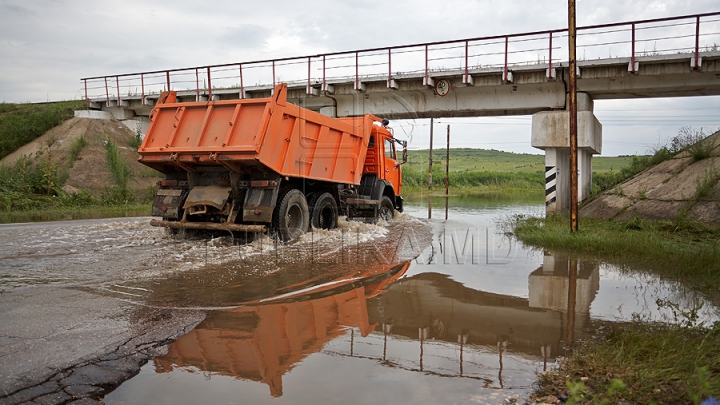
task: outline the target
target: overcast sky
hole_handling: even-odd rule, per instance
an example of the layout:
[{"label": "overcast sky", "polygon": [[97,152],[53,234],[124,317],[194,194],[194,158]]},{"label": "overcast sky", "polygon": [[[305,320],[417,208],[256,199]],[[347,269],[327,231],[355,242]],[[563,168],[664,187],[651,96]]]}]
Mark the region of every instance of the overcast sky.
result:
[{"label": "overcast sky", "polygon": [[[557,0],[473,1],[469,0],[417,1],[238,1],[157,0],[149,1],[0,0],[0,102],[55,101],[83,97],[80,78],[84,77],[314,54],[395,45],[563,28],[567,27],[567,2]],[[644,153],[654,145],[676,134],[681,125],[715,131],[720,127],[720,97],[596,101],[595,112],[603,125],[604,155]],[[720,11],[717,0],[636,1],[620,0],[589,1],[577,0],[577,26]],[[451,122],[454,146],[488,148],[527,153],[541,153],[529,146],[530,117],[497,118],[440,120],[438,130]],[[396,133],[412,136],[412,148],[427,148],[428,119],[411,122],[397,122]]]}]

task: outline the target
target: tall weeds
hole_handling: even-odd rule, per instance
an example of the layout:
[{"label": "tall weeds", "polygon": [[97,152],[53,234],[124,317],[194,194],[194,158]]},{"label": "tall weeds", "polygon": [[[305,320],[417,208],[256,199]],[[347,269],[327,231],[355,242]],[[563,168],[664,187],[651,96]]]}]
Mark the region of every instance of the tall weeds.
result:
[{"label": "tall weeds", "polygon": [[115,185],[105,191],[102,197],[103,202],[107,204],[128,204],[135,201],[135,197],[132,191],[129,189],[128,184],[131,178],[131,172],[129,167],[119,151],[116,143],[110,139],[105,141],[107,164],[109,169],[112,174]]}]

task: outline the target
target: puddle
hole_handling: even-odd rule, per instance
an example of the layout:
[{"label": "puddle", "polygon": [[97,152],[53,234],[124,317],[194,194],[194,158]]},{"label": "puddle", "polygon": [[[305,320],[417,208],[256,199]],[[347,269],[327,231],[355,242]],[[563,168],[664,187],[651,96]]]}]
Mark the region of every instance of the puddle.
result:
[{"label": "puddle", "polygon": [[[543,207],[533,204],[493,202],[451,208],[446,222],[441,199],[430,225],[430,240],[418,236],[423,227],[401,222],[391,224],[386,234],[346,246],[344,236],[332,236],[328,243],[319,242],[318,252],[333,251],[330,255],[315,254],[323,263],[309,262],[307,240],[303,248],[287,256],[271,250],[256,255],[270,271],[255,278],[246,274],[218,284],[218,275],[241,270],[245,264],[233,262],[182,273],[194,279],[160,284],[145,301],[157,304],[190,305],[194,302],[216,308],[198,327],[169,346],[166,353],[144,366],[140,373],[104,398],[106,404],[225,402],[230,403],[364,403],[375,401],[496,404],[513,395],[530,393],[538,372],[552,368],[573,344],[590,338],[598,328],[619,328],[636,319],[673,322],[672,312],[657,303],[657,299],[667,299],[686,309],[699,308],[702,319],[718,320],[717,309],[683,286],[602,263],[589,262],[527,249],[501,234],[496,225],[497,219],[515,212],[534,213]],[[368,248],[387,250],[403,244],[403,261],[388,263],[366,254]],[[408,204],[408,215],[420,218],[427,216],[427,206]]]}]

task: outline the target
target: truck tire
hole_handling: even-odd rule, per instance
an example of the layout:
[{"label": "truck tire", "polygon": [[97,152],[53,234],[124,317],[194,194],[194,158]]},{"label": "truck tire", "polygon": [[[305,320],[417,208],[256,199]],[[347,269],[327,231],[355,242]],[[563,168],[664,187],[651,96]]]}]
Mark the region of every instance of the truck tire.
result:
[{"label": "truck tire", "polygon": [[308,230],[310,216],[307,202],[302,192],[297,189],[290,189],[280,196],[279,201],[273,213],[272,225],[280,237],[283,241],[289,241],[297,238]]},{"label": "truck tire", "polygon": [[316,229],[333,229],[337,227],[338,219],[338,206],[336,201],[332,194],[326,192],[321,194],[315,194],[309,199],[308,204],[310,212],[310,225]]},{"label": "truck tire", "polygon": [[387,223],[393,219],[395,210],[391,199],[387,196],[383,196],[381,200],[379,212],[379,218],[385,220]]}]

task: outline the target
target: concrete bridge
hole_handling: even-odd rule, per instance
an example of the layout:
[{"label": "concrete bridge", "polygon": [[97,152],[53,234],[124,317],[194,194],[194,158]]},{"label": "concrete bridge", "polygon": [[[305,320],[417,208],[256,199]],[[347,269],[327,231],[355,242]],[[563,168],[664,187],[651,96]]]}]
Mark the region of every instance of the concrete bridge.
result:
[{"label": "concrete bridge", "polygon": [[[142,129],[148,124],[147,118],[160,92],[168,89],[177,90],[180,102],[213,101],[230,99],[269,97],[276,82],[288,82],[290,99],[294,103],[330,116],[356,116],[368,113],[393,119],[519,115],[533,115],[531,144],[546,151],[546,205],[548,213],[569,209],[570,194],[568,115],[566,108],[568,69],[567,29],[554,30],[340,52],[309,56],[93,77],[81,79],[90,110],[101,110]],[[581,201],[587,197],[591,183],[592,155],[602,153],[602,126],[593,113],[593,100],[608,99],[720,95],[720,12],[703,14],[581,27],[577,28],[578,82],[579,193]],[[93,116],[104,114],[91,112],[82,113]]]}]

